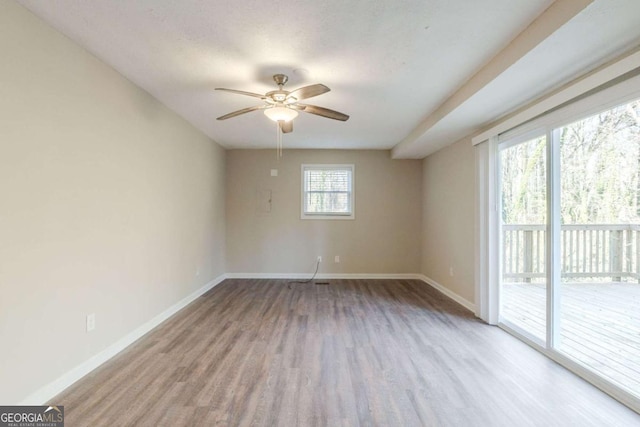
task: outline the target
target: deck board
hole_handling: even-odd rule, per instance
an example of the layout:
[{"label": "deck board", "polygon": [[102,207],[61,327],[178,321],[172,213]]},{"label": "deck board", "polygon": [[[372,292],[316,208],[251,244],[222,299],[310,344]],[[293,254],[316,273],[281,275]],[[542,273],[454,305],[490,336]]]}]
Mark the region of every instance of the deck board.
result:
[{"label": "deck board", "polygon": [[[594,370],[640,397],[640,284],[613,282],[611,283],[562,283],[561,288],[561,296],[560,341],[557,350],[578,362]],[[544,341],[545,334],[546,300],[546,284],[508,283],[502,285],[502,312],[505,319]]]}]

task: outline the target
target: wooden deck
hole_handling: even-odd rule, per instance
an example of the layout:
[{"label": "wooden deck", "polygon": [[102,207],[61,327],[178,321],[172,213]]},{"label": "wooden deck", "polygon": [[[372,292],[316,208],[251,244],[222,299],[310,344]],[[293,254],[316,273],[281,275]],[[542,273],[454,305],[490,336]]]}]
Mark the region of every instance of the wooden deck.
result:
[{"label": "wooden deck", "polygon": [[[615,382],[640,397],[640,284],[614,282],[616,283],[563,283],[561,290],[561,341],[557,349],[564,354]],[[525,330],[544,341],[545,333],[545,324],[546,286],[542,284],[511,283],[503,285],[502,291],[503,317],[515,325]]]}]

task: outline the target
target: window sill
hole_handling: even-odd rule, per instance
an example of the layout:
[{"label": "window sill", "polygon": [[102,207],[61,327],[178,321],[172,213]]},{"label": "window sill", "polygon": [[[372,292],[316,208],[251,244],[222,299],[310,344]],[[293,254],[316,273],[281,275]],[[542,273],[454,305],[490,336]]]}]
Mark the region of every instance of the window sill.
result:
[{"label": "window sill", "polygon": [[315,215],[302,214],[301,217],[302,220],[354,220],[355,218],[355,214],[347,215]]}]

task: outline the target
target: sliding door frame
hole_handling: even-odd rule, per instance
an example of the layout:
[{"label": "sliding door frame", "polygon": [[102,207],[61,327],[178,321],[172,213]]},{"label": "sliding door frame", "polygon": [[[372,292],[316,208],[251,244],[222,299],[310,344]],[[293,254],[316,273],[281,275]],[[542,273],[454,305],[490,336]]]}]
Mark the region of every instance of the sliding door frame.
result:
[{"label": "sliding door frame", "polygon": [[[550,218],[551,191],[549,191],[550,177],[551,142],[549,132],[543,127],[537,127],[513,137],[507,139],[501,138],[496,138],[495,163],[496,209],[497,231],[495,240],[498,275],[495,282],[495,286],[499,301],[498,308],[497,325],[509,331],[534,343],[541,348],[546,348],[549,341],[549,326],[548,322],[551,299],[549,281],[549,269],[545,267],[547,286],[545,300],[546,304],[545,311],[545,342],[532,334],[511,322],[507,319],[502,317],[503,298],[502,291],[502,274],[504,267],[503,262],[504,258],[503,247],[504,237],[502,219],[503,206],[502,201],[502,163],[500,159],[502,151],[538,138],[545,137],[545,172],[546,198],[547,218]],[[549,258],[550,252],[545,242],[545,266],[549,265]],[[547,219],[545,226],[546,236],[550,235],[550,224]]]},{"label": "sliding door frame", "polygon": [[561,214],[560,206],[561,178],[560,155],[560,133],[558,129],[552,130],[547,130],[547,234],[546,250],[547,254],[546,266],[547,274],[547,317],[546,321],[547,333],[546,345],[548,349],[555,349],[559,343],[560,317],[559,313],[560,307],[560,283],[562,266],[561,261]]}]

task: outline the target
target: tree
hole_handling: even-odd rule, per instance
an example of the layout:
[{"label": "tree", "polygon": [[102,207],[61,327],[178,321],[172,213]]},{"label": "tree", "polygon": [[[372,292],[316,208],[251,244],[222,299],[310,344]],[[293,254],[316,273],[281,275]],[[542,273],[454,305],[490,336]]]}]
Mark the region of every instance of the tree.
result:
[{"label": "tree", "polygon": [[[561,169],[561,218],[563,224],[593,224],[640,223],[640,101],[634,101],[559,128],[560,135]],[[501,151],[502,215],[505,224],[544,224],[546,220],[546,137],[542,136]]]}]

